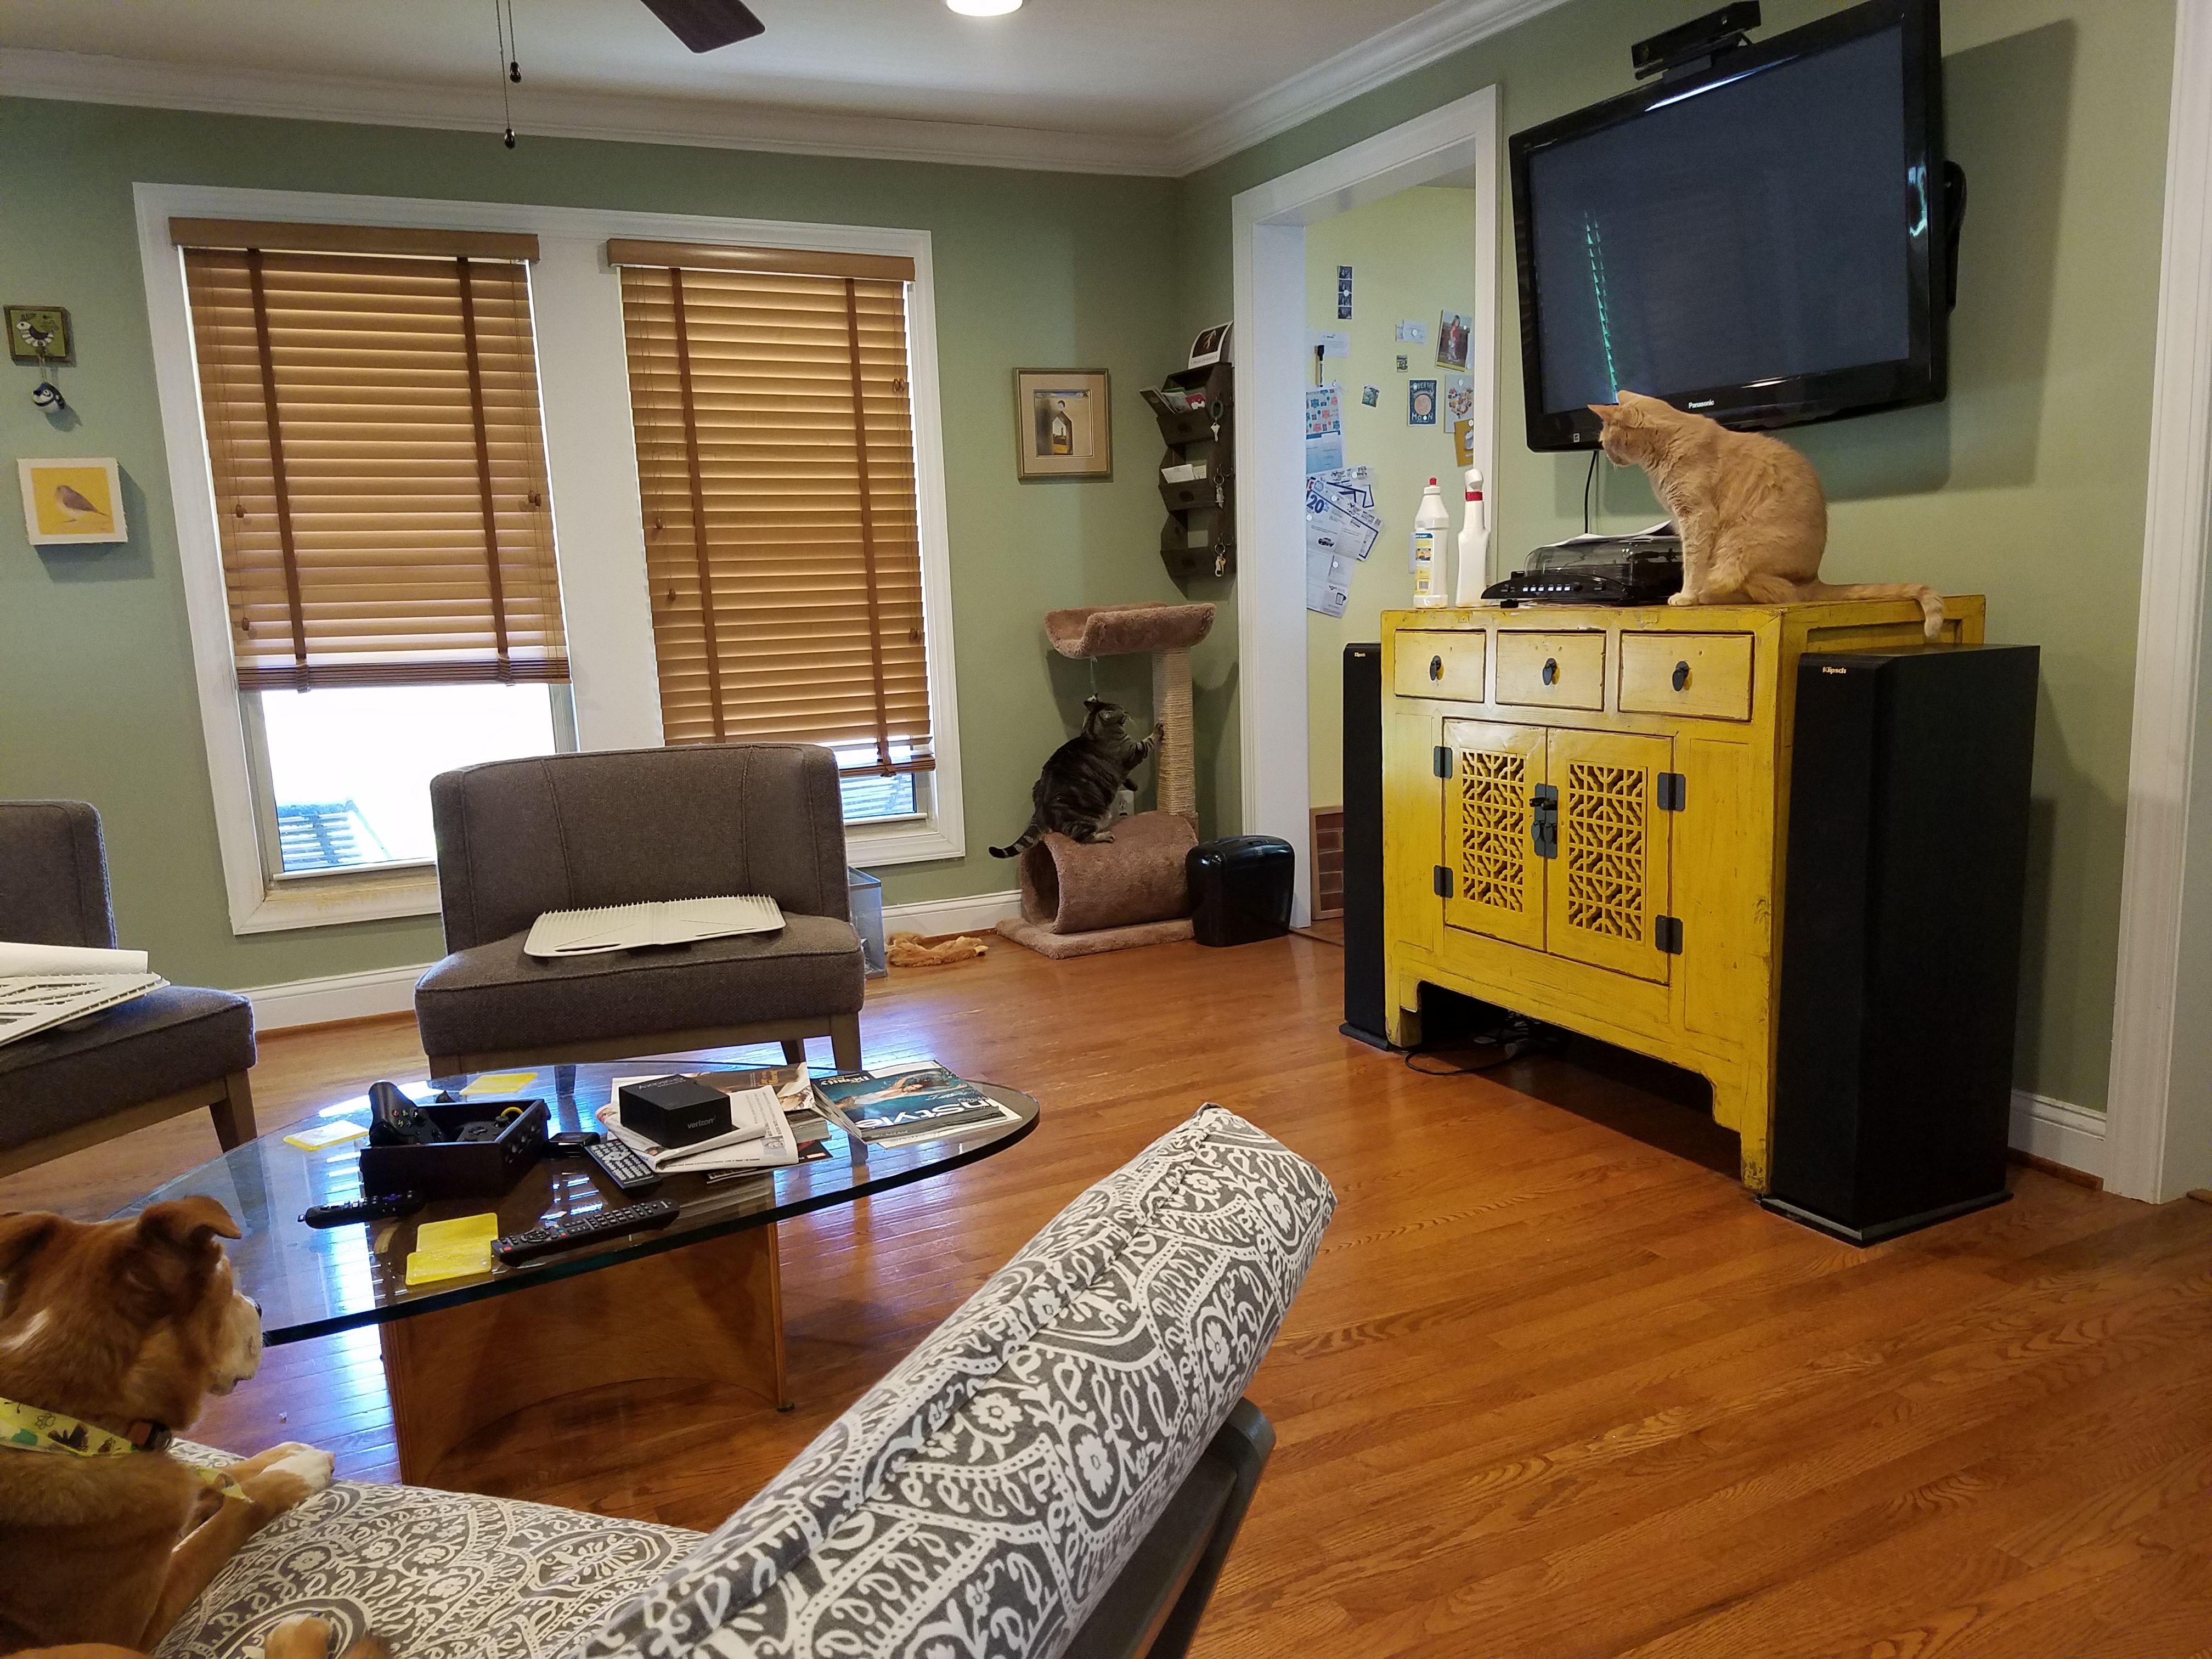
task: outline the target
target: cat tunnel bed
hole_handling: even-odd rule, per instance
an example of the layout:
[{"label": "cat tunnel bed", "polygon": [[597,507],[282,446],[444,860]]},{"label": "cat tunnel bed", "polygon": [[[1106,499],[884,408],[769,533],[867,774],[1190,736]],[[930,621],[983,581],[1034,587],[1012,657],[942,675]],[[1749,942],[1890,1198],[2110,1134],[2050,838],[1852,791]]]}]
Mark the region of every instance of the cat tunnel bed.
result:
[{"label": "cat tunnel bed", "polygon": [[1018,865],[1023,916],[998,924],[1001,935],[1051,957],[1088,954],[1192,937],[1185,857],[1196,844],[1196,805],[1190,653],[1214,624],[1213,605],[1142,603],[1053,611],[1043,618],[1048,641],[1062,655],[1077,660],[1147,652],[1152,658],[1152,708],[1164,737],[1153,760],[1158,809],[1117,820],[1112,842],[1080,843],[1054,831],[1024,852]]}]

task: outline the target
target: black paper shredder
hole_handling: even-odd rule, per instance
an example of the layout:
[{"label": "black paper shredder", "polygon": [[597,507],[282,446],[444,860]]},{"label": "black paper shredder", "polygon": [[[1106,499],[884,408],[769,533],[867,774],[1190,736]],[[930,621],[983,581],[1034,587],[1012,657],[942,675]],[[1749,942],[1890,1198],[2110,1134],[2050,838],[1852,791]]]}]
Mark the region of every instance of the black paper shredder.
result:
[{"label": "black paper shredder", "polygon": [[1247,836],[1199,844],[1186,855],[1186,867],[1192,901],[1194,933],[1198,943],[1211,946],[1231,946],[1280,936],[1289,932],[1295,873],[1295,852],[1287,842],[1270,836]]}]

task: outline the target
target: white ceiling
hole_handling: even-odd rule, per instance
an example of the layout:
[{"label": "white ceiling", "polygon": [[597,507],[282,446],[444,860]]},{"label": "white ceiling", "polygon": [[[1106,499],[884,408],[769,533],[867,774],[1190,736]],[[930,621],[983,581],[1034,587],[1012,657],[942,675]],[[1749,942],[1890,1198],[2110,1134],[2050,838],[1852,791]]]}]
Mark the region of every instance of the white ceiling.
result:
[{"label": "white ceiling", "polygon": [[[1558,2],[1552,0],[1031,0],[1010,16],[977,20],[952,14],[939,0],[750,0],[768,33],[706,55],[687,52],[638,0],[512,0],[525,81],[508,89],[518,131],[581,134],[1142,173],[1177,173],[1198,166]],[[492,0],[0,0],[0,93],[494,129],[505,118]]]}]

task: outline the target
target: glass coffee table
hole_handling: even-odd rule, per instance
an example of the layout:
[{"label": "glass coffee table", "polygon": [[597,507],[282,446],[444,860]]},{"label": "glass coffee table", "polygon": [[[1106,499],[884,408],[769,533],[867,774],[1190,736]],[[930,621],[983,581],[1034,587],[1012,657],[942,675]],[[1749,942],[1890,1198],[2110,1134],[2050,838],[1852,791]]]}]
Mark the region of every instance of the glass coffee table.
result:
[{"label": "glass coffee table", "polygon": [[[623,1195],[586,1157],[540,1159],[503,1196],[434,1200],[401,1219],[313,1230],[299,1219],[308,1206],[358,1199],[360,1138],[306,1152],[283,1138],[336,1117],[369,1122],[365,1096],[341,1102],[287,1131],[262,1137],[181,1176],[118,1212],[126,1216],[161,1200],[206,1194],[227,1206],[245,1236],[228,1247],[240,1290],[261,1304],[266,1343],[290,1343],[368,1325],[379,1327],[403,1481],[474,1490],[465,1442],[477,1431],[514,1413],[609,1384],[668,1378],[737,1384],[787,1408],[776,1222],[945,1173],[1006,1150],[1036,1127],[1038,1103],[1011,1088],[976,1084],[1015,1115],[1009,1120],[900,1147],[864,1146],[830,1125],[823,1159],[726,1176],[672,1174],[651,1191]],[[649,1198],[666,1198],[681,1208],[672,1223],[478,1274],[409,1288],[404,1267],[420,1224],[495,1211],[501,1235]],[[595,1127],[615,1079],[682,1073],[731,1089],[795,1077],[793,1066],[746,1072],[700,1070],[696,1060],[652,1058],[538,1067],[531,1081],[500,1093],[544,1100],[552,1115],[548,1133]],[[471,1079],[449,1077],[426,1085],[459,1094]],[[419,1099],[427,1086],[395,1079]]]}]

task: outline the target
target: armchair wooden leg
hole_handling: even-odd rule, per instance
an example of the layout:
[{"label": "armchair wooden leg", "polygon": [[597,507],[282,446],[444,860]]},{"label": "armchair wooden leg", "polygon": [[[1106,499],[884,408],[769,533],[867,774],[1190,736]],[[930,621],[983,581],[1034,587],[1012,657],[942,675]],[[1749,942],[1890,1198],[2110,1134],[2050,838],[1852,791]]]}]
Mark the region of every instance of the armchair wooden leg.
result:
[{"label": "armchair wooden leg", "polygon": [[840,1072],[855,1072],[864,1068],[861,1048],[859,1016],[855,1013],[831,1017],[830,1035],[834,1062]]},{"label": "armchair wooden leg", "polygon": [[220,1145],[227,1152],[255,1139],[258,1133],[247,1072],[230,1073],[225,1079],[226,1097],[210,1104],[210,1109]]},{"label": "armchair wooden leg", "polygon": [[780,1040],[786,1064],[802,1065],[807,1061],[805,1039],[787,1037]]}]

